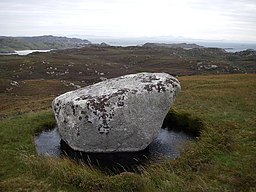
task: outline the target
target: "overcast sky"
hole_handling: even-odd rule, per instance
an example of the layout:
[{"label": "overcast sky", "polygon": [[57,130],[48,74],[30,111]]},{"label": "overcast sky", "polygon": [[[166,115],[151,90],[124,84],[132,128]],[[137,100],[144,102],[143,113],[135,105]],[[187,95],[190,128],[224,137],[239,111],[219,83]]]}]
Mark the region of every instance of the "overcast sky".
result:
[{"label": "overcast sky", "polygon": [[217,40],[228,40],[251,41],[256,42],[256,0],[72,0],[0,0],[0,35],[19,36],[29,36],[50,34],[67,35],[77,34],[82,35],[111,36],[117,37],[164,36],[181,36],[191,38]]}]

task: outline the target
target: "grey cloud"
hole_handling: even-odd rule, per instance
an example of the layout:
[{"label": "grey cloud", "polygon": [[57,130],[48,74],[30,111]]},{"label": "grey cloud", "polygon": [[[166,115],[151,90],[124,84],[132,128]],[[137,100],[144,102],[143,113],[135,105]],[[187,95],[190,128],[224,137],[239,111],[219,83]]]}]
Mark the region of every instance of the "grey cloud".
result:
[{"label": "grey cloud", "polygon": [[[120,29],[111,28],[111,24],[115,22],[114,20],[109,21],[105,15],[110,14],[114,15],[111,19],[119,16],[118,14],[122,14],[122,10],[113,14],[111,7],[115,5],[118,10],[118,5],[125,5],[122,3],[127,3],[141,8],[141,15],[143,15],[143,9],[147,6],[147,0],[73,0],[75,1],[66,0],[0,0],[0,35],[14,34],[18,35],[22,35],[26,34],[31,35],[41,33],[56,33],[56,31],[68,33],[77,33],[86,31],[91,34],[98,33],[103,33],[107,30],[111,33],[119,30]],[[212,33],[222,32],[229,33],[238,33],[251,34],[256,31],[256,0],[188,0],[186,6],[193,10],[207,14],[207,12],[213,12],[228,20],[230,25],[225,29],[216,29],[216,31],[212,31]],[[166,3],[167,1],[158,0],[154,1],[153,0],[148,2],[149,3]],[[99,24],[94,20],[94,16],[97,16],[98,20],[104,20]],[[75,21],[81,18],[82,16],[81,23]],[[92,21],[96,24],[91,24],[92,22],[87,23],[88,20]],[[128,24],[132,26],[133,21]],[[68,23],[65,19],[71,20]],[[107,23],[105,27],[101,25]],[[133,14],[132,9],[130,14]],[[124,10],[125,6],[122,7]]]},{"label": "grey cloud", "polygon": [[[228,18],[230,22],[230,24],[238,25],[237,28],[245,27],[256,30],[256,1],[254,0],[211,0],[207,1],[201,0],[197,0],[189,4],[189,6],[199,10],[204,10],[207,14],[207,11],[212,11],[224,16]],[[234,25],[233,28],[235,28]]]}]

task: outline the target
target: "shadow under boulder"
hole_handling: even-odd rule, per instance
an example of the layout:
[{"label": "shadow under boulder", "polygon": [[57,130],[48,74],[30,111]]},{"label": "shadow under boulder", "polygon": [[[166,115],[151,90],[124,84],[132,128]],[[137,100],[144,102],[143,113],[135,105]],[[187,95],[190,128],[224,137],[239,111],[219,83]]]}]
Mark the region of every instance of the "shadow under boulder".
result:
[{"label": "shadow under boulder", "polygon": [[170,130],[177,131],[181,131],[194,137],[199,137],[201,133],[201,131],[204,125],[201,119],[197,117],[193,117],[191,114],[187,113],[179,113],[173,109],[169,111],[164,120],[163,125],[162,127],[166,127]]}]

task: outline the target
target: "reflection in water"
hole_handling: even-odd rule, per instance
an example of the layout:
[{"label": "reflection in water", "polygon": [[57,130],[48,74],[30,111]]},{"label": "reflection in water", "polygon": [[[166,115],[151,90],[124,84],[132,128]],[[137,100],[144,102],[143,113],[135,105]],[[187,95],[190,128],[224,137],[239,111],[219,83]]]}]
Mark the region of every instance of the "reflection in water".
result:
[{"label": "reflection in water", "polygon": [[54,157],[58,157],[61,155],[60,142],[61,139],[59,134],[57,131],[57,129],[55,129],[48,131],[44,131],[37,136],[35,138],[35,142],[36,150],[39,155],[50,156]]},{"label": "reflection in water", "polygon": [[35,137],[35,141],[37,153],[40,155],[58,157],[64,155],[72,158],[79,162],[84,162],[91,166],[95,166],[104,171],[109,172],[114,172],[116,173],[124,171],[134,171],[136,172],[143,168],[143,166],[150,162],[158,161],[164,158],[174,159],[180,155],[180,150],[183,144],[187,141],[193,140],[194,138],[182,132],[178,132],[170,131],[166,129],[162,129],[158,137],[144,150],[139,152],[105,153],[87,153],[75,151],[68,146],[60,137],[56,129],[54,129],[50,131],[45,131],[41,133]]}]

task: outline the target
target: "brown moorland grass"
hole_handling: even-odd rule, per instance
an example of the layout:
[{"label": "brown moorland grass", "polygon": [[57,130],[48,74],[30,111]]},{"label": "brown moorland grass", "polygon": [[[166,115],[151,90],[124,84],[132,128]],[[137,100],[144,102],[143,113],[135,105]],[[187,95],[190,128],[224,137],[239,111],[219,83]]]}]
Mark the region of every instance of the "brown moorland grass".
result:
[{"label": "brown moorland grass", "polygon": [[[115,175],[108,175],[86,165],[79,165],[68,159],[39,157],[36,154],[33,139],[35,133],[47,127],[52,127],[56,124],[51,110],[40,111],[41,107],[30,105],[31,109],[40,112],[28,113],[17,115],[9,115],[0,121],[0,191],[125,191],[256,191],[256,147],[255,143],[256,139],[255,131],[256,123],[255,119],[256,111],[256,75],[213,75],[209,76],[192,76],[179,78],[182,86],[182,91],[175,102],[173,109],[183,121],[183,116],[192,119],[200,119],[203,124],[200,130],[200,136],[197,141],[188,143],[181,156],[175,160],[166,160],[146,166],[141,174],[126,172]],[[12,104],[22,107],[26,105],[22,101],[14,100]],[[49,108],[49,102],[44,103],[39,101],[40,105]]]}]

